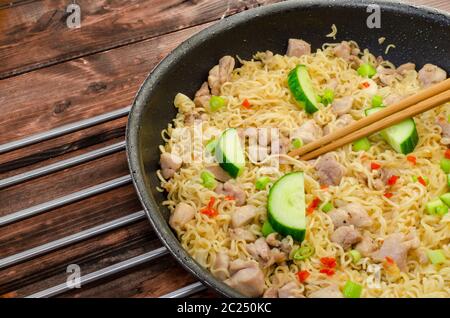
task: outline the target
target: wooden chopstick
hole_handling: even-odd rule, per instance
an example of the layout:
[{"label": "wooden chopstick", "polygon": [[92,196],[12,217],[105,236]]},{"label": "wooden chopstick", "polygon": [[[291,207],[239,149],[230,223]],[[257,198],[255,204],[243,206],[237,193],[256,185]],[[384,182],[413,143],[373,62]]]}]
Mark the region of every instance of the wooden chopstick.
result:
[{"label": "wooden chopstick", "polygon": [[[450,88],[450,78],[446,80],[422,91],[414,95],[408,97],[399,102],[373,114],[357,121],[335,132],[329,134],[313,142],[303,146],[290,152],[289,155],[293,157],[300,156],[301,159],[308,160],[317,156],[325,152],[330,151],[355,140],[377,132],[375,129],[382,130],[388,126],[410,117],[414,116],[448,101],[448,95]],[[394,122],[386,120],[390,115],[394,115]],[[351,134],[359,130],[361,130],[354,139]],[[324,152],[320,151],[320,148],[329,149]],[[307,153],[311,153],[313,157],[310,155],[306,156]],[[406,111],[411,107],[412,111]],[[331,148],[328,144],[333,145]],[[384,124],[388,122],[391,124]],[[371,124],[377,124],[374,126]]]}]

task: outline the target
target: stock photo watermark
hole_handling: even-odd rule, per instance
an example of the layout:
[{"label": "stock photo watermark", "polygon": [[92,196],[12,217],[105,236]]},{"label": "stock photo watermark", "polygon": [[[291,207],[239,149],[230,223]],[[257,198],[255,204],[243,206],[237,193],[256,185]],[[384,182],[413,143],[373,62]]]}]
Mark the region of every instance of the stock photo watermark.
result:
[{"label": "stock photo watermark", "polygon": [[67,6],[66,11],[69,14],[66,19],[66,24],[68,28],[72,29],[76,29],[81,27],[81,9],[79,5],[75,3],[72,3]]},{"label": "stock photo watermark", "polygon": [[79,265],[75,264],[71,264],[67,266],[66,272],[68,275],[66,280],[66,284],[68,288],[73,289],[77,288],[81,288],[81,269]]}]

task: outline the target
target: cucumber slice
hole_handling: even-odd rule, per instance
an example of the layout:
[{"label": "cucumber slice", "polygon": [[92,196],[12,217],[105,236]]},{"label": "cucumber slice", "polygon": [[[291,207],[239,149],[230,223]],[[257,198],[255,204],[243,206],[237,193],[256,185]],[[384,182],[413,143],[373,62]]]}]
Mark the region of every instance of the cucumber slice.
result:
[{"label": "cucumber slice", "polygon": [[448,206],[450,207],[450,193],[446,193],[444,194],[439,197],[441,200],[442,201]]},{"label": "cucumber slice", "polygon": [[245,161],[244,152],[241,145],[239,137],[235,128],[231,128],[224,131],[220,137],[217,143],[215,151],[216,158],[220,165],[231,177],[235,178],[241,174],[245,166]]},{"label": "cucumber slice", "polygon": [[304,179],[303,172],[294,172],[285,175],[278,180],[270,189],[268,200],[268,219],[274,230],[284,236],[291,235],[296,240],[302,242],[305,236],[306,227],[305,204]]},{"label": "cucumber slice", "polygon": [[291,71],[288,76],[288,84],[289,88],[295,99],[304,109],[308,113],[312,114],[318,110],[318,103],[316,98],[316,94],[312,85],[310,77],[306,65],[299,65]]},{"label": "cucumber slice", "polygon": [[[410,118],[381,131],[380,134],[387,143],[396,151],[403,154],[407,154],[413,151],[417,144],[419,139],[414,119]],[[383,109],[385,107],[376,107],[365,110],[367,116],[372,114]]]}]

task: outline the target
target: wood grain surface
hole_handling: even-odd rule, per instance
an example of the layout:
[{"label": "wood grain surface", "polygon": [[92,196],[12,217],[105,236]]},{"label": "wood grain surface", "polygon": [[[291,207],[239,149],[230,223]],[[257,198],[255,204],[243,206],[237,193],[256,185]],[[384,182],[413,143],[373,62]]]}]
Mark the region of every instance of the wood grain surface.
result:
[{"label": "wood grain surface", "polygon": [[[65,26],[67,0],[0,0],[0,144],[124,107],[130,104],[140,84],[154,66],[182,41],[224,16],[276,1],[246,0],[120,0],[76,1],[82,8],[82,28],[73,30]],[[70,264],[79,264],[83,275],[152,250],[162,245],[146,219],[28,261],[0,270],[0,297],[22,297],[66,281],[66,267]],[[107,192],[0,228],[0,259],[130,214],[142,209],[131,184]],[[108,156],[8,188],[0,190],[0,217],[74,192],[128,174],[125,152],[118,152]],[[8,177],[113,144],[123,140],[126,118],[120,118],[100,125],[0,155],[0,179]],[[120,274],[66,293],[61,297],[157,297],[194,282],[195,278],[183,270],[169,254]],[[415,4],[425,4],[450,11],[450,2],[446,0],[411,1]],[[195,294],[194,297],[217,297],[212,290]]]}]

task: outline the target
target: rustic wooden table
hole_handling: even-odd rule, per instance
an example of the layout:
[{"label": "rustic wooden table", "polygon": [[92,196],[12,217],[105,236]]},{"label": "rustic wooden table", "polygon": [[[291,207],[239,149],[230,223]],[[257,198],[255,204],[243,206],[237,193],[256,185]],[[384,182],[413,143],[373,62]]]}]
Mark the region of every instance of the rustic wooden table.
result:
[{"label": "rustic wooden table", "polygon": [[[84,279],[94,276],[102,279],[65,292],[52,290],[47,293],[68,297],[153,297],[160,296],[195,282],[195,278],[182,269],[172,257],[161,252],[152,260],[152,251],[162,246],[140,209],[142,209],[129,179],[116,179],[129,174],[122,145],[127,117],[119,114],[115,119],[11,151],[2,150],[1,145],[39,133],[47,132],[58,127],[124,108],[130,104],[139,86],[149,72],[162,58],[182,41],[222,17],[275,1],[249,0],[136,0],[132,1],[114,0],[76,0],[81,8],[81,28],[71,29],[66,26],[68,0],[0,0],[0,297],[22,297],[65,283],[67,276],[66,269],[69,264],[79,264]],[[4,179],[70,158],[79,158],[108,146],[107,155],[44,176],[6,187]],[[81,190],[91,195],[87,198],[58,204],[54,207],[39,205]],[[116,264],[130,265],[129,259],[138,262],[140,254],[146,256],[141,264],[108,276],[100,270],[107,268],[113,271]],[[450,2],[446,0],[421,0],[411,2],[428,5],[450,11]],[[89,188],[109,181],[109,188],[98,191]],[[205,290],[194,295],[199,297],[216,296],[213,291]],[[19,220],[20,216],[28,213],[34,216]],[[86,236],[82,241],[79,232]]]}]

